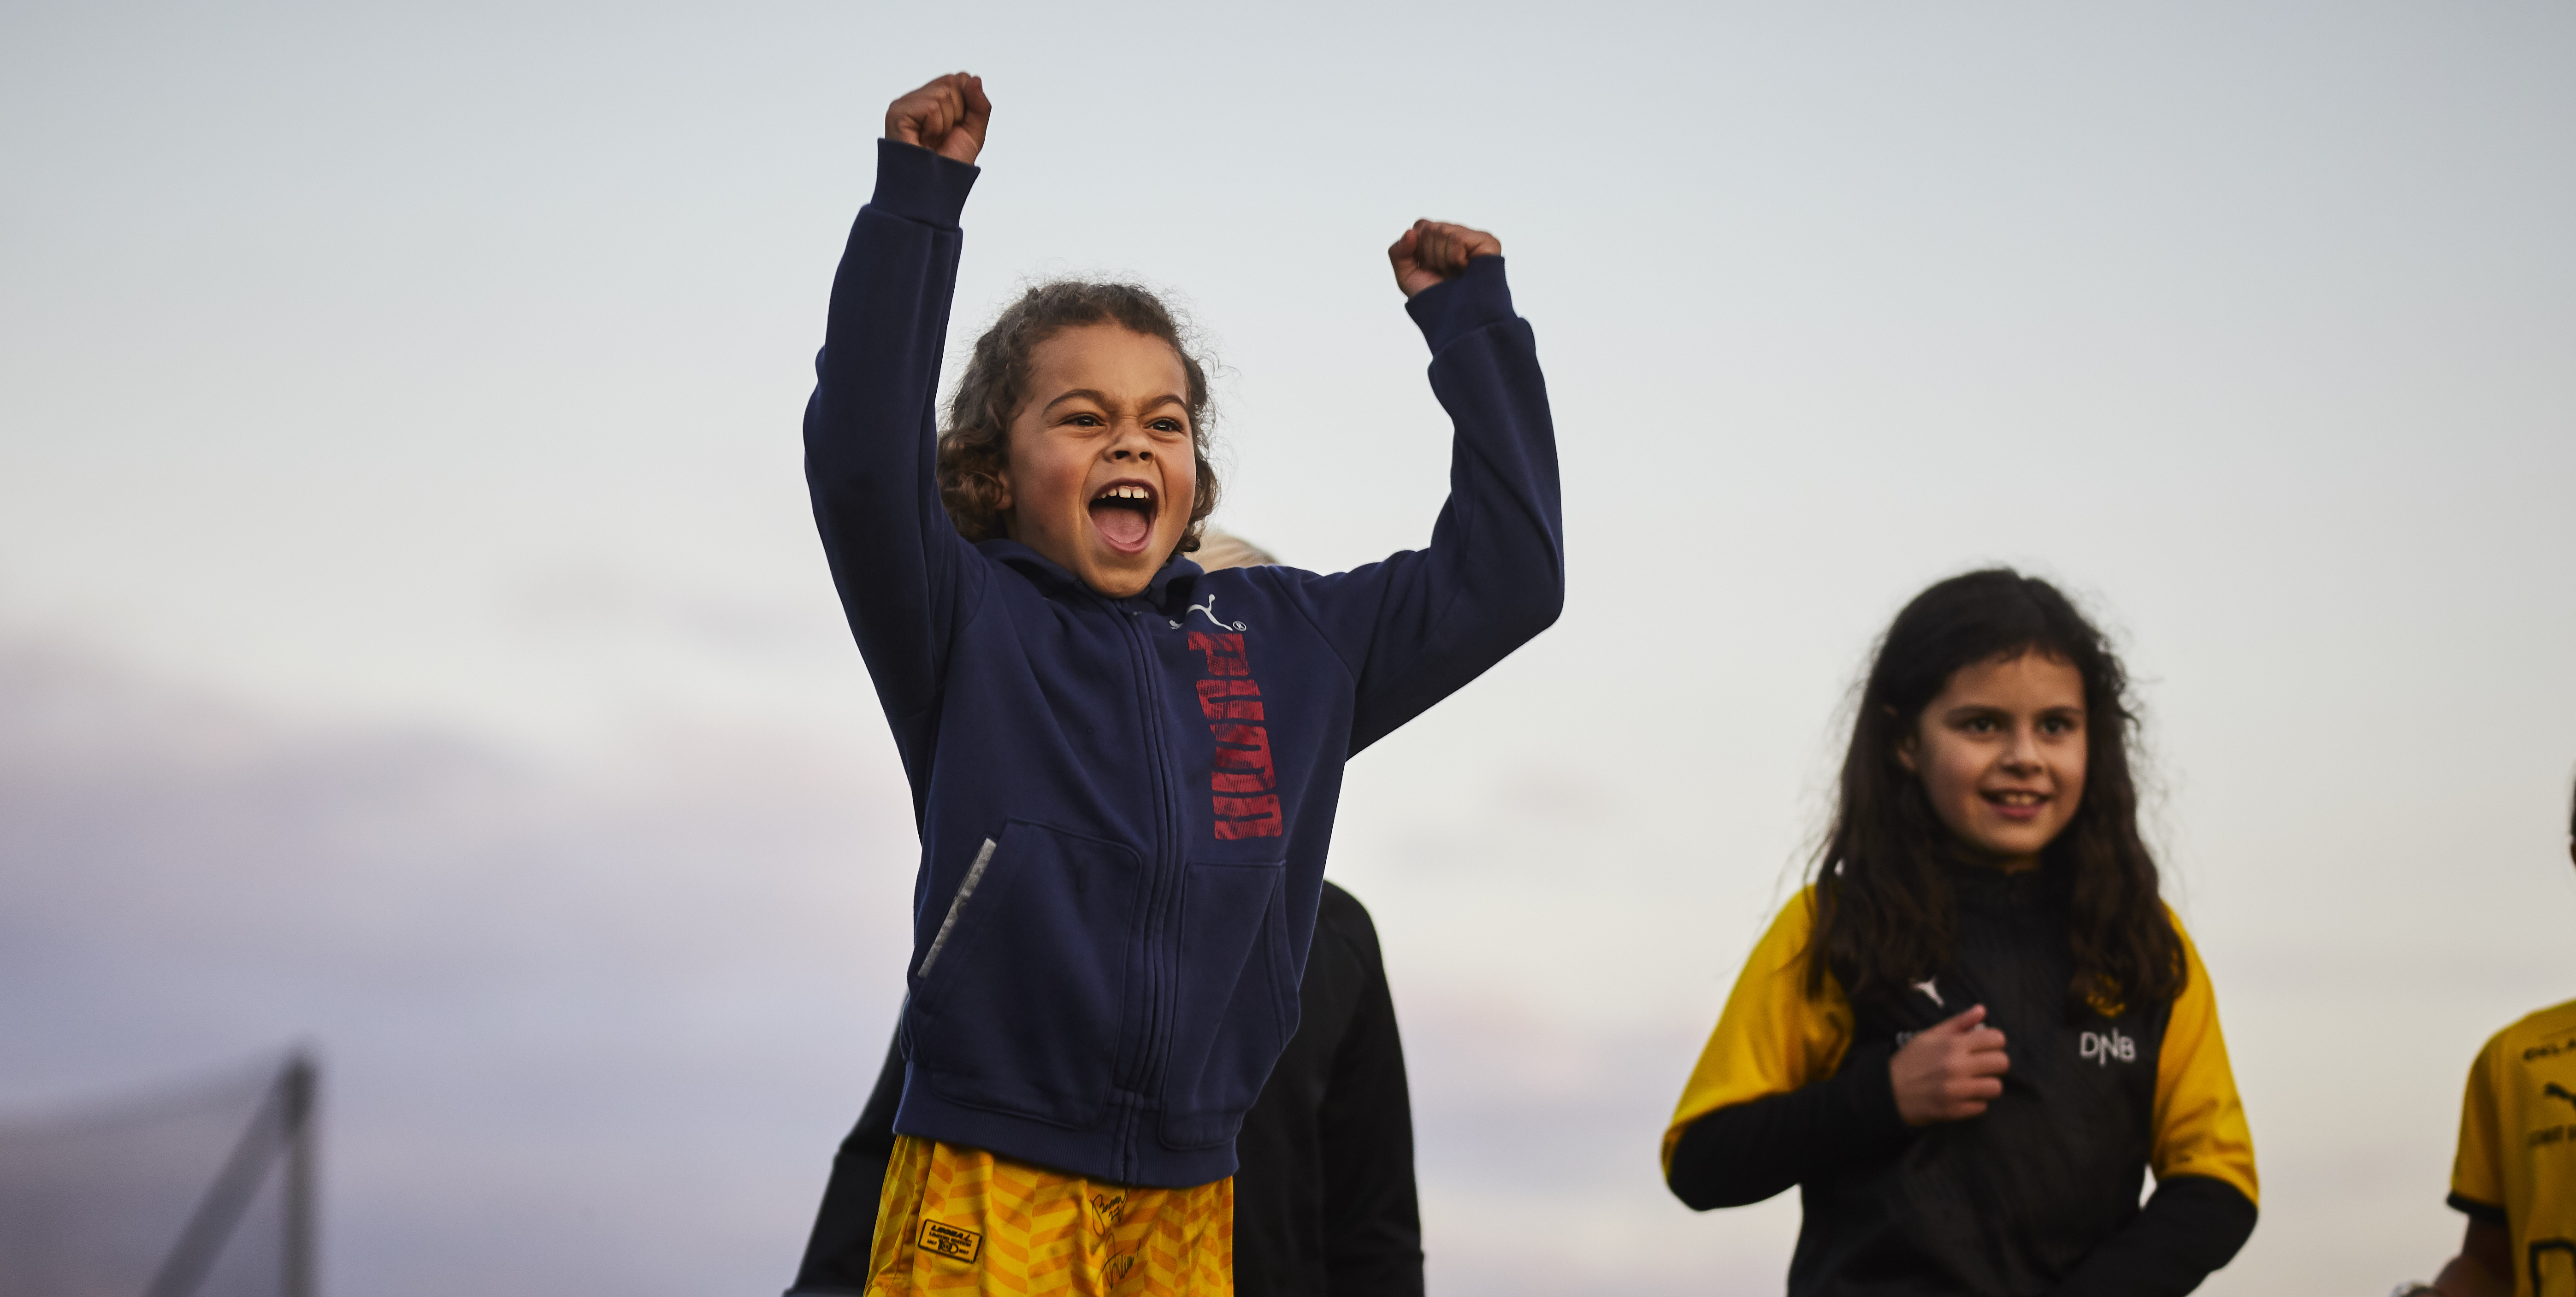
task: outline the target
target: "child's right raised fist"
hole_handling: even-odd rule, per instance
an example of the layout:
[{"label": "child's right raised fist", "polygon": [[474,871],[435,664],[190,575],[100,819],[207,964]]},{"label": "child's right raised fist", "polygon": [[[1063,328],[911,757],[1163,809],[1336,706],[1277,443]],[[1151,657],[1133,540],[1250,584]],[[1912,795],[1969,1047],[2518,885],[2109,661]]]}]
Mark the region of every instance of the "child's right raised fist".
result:
[{"label": "child's right raised fist", "polygon": [[892,102],[887,112],[884,139],[920,146],[962,163],[973,164],[986,138],[991,108],[978,76],[960,72],[939,77]]}]

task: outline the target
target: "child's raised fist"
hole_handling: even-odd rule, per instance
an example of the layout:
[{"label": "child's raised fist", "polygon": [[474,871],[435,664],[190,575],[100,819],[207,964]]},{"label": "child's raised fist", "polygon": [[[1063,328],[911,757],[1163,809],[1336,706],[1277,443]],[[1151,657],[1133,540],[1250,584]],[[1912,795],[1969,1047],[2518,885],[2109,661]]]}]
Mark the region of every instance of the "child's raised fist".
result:
[{"label": "child's raised fist", "polygon": [[1398,285],[1408,298],[1432,286],[1463,273],[1472,258],[1501,254],[1501,243],[1493,234],[1456,224],[1425,220],[1419,220],[1388,249]]},{"label": "child's raised fist", "polygon": [[938,77],[893,102],[886,113],[885,139],[922,146],[958,162],[972,164],[986,139],[991,107],[977,76],[961,72]]}]

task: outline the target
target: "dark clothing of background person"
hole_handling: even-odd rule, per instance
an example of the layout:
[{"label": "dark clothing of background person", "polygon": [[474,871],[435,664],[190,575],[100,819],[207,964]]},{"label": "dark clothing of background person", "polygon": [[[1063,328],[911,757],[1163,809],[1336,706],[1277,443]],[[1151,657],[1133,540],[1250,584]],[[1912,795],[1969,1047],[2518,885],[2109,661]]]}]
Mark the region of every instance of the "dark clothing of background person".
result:
[{"label": "dark clothing of background person", "polygon": [[[1368,913],[1355,898],[1328,881],[1324,883],[1316,932],[1300,989],[1301,1023],[1237,1135],[1235,1251],[1237,1297],[1421,1297],[1424,1287],[1406,1072],[1378,940]],[[899,1049],[892,1048],[858,1123],[838,1152],[792,1297],[863,1292],[884,1173],[893,1149],[903,1070]]]}]

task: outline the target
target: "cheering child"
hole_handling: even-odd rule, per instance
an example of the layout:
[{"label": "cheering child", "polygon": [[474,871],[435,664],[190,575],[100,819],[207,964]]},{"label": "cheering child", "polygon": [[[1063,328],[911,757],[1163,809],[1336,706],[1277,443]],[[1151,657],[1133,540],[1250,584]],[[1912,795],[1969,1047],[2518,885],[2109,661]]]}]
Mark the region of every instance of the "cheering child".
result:
[{"label": "cheering child", "polygon": [[[1497,239],[1466,227],[1419,221],[1389,249],[1398,284],[1432,351],[1431,385],[1455,424],[1450,491],[1427,548],[1333,576],[1268,565],[1205,573],[1188,556],[1216,499],[1205,364],[1161,301],[1130,284],[1042,283],[1009,305],[975,343],[941,429],[932,422],[966,202],[992,113],[979,78],[938,78],[889,107],[873,199],[858,215],[839,269],[805,426],[809,487],[833,577],[908,772],[922,844],[901,1042],[906,1066],[870,1261],[869,1291],[1229,1293],[1234,1137],[1292,1032],[1344,761],[1483,672],[1552,622],[1562,603],[1561,517],[1551,419],[1529,327],[1513,313]],[[1166,167],[1084,166],[1049,202],[1113,203],[1179,220],[1187,192]],[[1370,475],[1364,452],[1338,468]]]}]

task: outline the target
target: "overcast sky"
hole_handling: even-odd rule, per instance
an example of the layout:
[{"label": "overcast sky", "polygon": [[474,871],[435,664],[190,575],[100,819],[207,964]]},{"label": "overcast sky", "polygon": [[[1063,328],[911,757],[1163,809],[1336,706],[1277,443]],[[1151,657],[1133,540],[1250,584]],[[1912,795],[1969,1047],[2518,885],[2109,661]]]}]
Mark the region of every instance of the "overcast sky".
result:
[{"label": "overcast sky", "polygon": [[1444,490],[1448,437],[1381,249],[1417,215],[1497,230],[1551,381],[1566,479],[1570,603],[1554,631],[1353,765],[1331,870],[1379,919],[1413,1060],[1432,1283],[1443,1294],[1778,1290],[1796,1203],[1693,1216],[1660,1188],[1655,1141],[1744,952],[1794,882],[1823,811],[1844,698],[1884,620],[1928,580],[2000,560],[2062,580],[2118,632],[2147,705],[2156,843],[2217,986],[2265,1177],[2263,1225],[2209,1292],[2375,1291],[2438,1268],[2461,1224],[2442,1204],[2464,1070],[2487,1033],[2576,992],[2566,822],[2576,755],[2576,15],[2563,6],[2334,4],[1271,7],[106,4],[0,7],[0,1028],[0,1106],[26,1113],[314,1041],[326,1064],[328,1286],[337,1294],[774,1291],[788,1281],[833,1146],[865,1096],[898,995],[914,842],[899,770],[810,530],[796,431],[831,275],[890,97],[946,69],[980,71],[997,106],[968,228],[954,344],[1029,277],[1106,269],[1170,288],[1219,349],[1228,525],[1301,566],[1334,570],[1425,539]]}]

